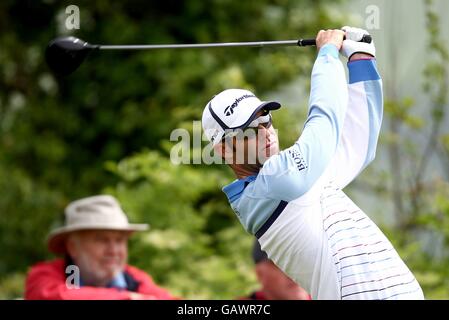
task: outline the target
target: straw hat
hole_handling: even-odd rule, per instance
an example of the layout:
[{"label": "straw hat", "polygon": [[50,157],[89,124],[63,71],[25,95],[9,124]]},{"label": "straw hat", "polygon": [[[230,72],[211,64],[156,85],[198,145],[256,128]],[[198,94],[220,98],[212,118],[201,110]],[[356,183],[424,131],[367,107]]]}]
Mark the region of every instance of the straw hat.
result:
[{"label": "straw hat", "polygon": [[81,199],[70,203],[65,210],[65,226],[56,229],[50,232],[48,236],[48,248],[52,253],[63,254],[66,252],[65,241],[68,234],[75,231],[84,230],[114,230],[134,232],[135,231],[143,231],[148,229],[148,224],[130,224],[118,201],[113,197],[109,195],[99,195]]}]

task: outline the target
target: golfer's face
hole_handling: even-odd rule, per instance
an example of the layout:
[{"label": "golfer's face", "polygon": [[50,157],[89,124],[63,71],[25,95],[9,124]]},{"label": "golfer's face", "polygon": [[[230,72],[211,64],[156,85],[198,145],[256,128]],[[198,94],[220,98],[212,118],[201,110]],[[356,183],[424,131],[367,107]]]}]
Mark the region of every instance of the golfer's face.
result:
[{"label": "golfer's face", "polygon": [[109,282],[118,273],[122,271],[127,261],[127,247],[128,233],[123,231],[95,230],[88,230],[77,233],[76,243],[73,249],[72,256],[80,268],[82,277],[84,272],[87,276],[93,280],[101,282]]},{"label": "golfer's face", "polygon": [[256,148],[257,148],[259,156],[259,160],[262,164],[270,157],[275,154],[279,153],[278,136],[272,124],[267,128],[260,126],[258,133],[258,138],[256,142],[257,144]]},{"label": "golfer's face", "polygon": [[[237,137],[237,144],[236,153],[243,152],[245,156],[244,164],[257,164],[262,165],[270,157],[278,153],[279,151],[278,137],[275,129],[271,123],[267,123],[259,124],[257,128],[249,128],[245,130],[243,139]],[[239,158],[237,155],[237,161]]]}]

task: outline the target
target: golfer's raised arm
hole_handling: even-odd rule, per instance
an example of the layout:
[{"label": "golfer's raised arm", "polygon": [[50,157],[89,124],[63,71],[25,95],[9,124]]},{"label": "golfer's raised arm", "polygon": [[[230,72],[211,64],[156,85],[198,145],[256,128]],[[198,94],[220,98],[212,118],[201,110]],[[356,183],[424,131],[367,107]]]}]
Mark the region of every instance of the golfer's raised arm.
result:
[{"label": "golfer's raised arm", "polygon": [[[361,45],[355,41],[347,40],[343,43],[342,53],[349,57],[348,67],[349,73],[348,96],[348,106],[340,141],[335,155],[330,167],[334,168],[334,181],[337,187],[341,189],[351,182],[368,164],[374,160],[380,131],[383,114],[382,80],[378,72],[375,57],[375,50],[374,43]],[[356,54],[349,52],[348,48],[357,51]]]},{"label": "golfer's raised arm", "polygon": [[308,116],[301,135],[294,145],[279,154],[279,161],[267,161],[260,173],[261,178],[265,180],[272,196],[280,200],[289,201],[296,199],[308,191],[325,171],[334,155],[338,145],[347,107],[347,87],[344,69],[339,59],[339,49],[336,45],[329,43],[321,47],[314,65],[311,78],[311,87]]}]

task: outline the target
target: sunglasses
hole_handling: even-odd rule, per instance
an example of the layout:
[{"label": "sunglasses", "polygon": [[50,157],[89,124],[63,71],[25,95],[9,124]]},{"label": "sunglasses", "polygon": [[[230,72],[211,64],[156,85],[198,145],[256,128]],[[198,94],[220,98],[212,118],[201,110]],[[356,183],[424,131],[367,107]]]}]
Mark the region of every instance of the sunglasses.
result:
[{"label": "sunglasses", "polygon": [[243,136],[249,136],[244,133],[248,133],[252,131],[255,131],[259,126],[260,125],[268,129],[272,124],[272,117],[269,109],[263,109],[261,115],[255,119],[246,127],[242,129],[237,129],[228,133],[223,136],[222,141],[226,140],[224,139],[235,137],[242,133],[243,133]]},{"label": "sunglasses", "polygon": [[266,128],[268,128],[271,126],[272,120],[270,110],[263,109],[261,115],[253,121],[244,129],[242,130],[246,130],[250,128],[258,128],[259,125],[261,125]]}]

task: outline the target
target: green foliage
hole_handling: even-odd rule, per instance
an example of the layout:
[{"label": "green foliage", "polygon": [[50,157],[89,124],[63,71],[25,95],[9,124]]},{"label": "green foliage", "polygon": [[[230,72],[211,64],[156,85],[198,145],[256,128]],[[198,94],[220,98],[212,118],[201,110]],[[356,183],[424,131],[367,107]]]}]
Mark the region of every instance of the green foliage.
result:
[{"label": "green foliage", "polygon": [[0,300],[7,299],[22,299],[24,291],[25,273],[12,273],[4,278],[0,278]]},{"label": "green foliage", "polygon": [[399,121],[412,129],[420,129],[424,126],[423,119],[415,115],[411,112],[414,105],[414,102],[412,98],[407,97],[400,101],[395,101],[387,100],[384,106],[385,112],[395,121]]},{"label": "green foliage", "polygon": [[44,241],[49,230],[49,226],[53,224],[58,212],[57,208],[61,208],[60,198],[63,198],[57,190],[48,190],[29,178],[16,168],[6,168],[0,166],[0,177],[9,177],[0,179],[0,222],[0,241],[2,248],[2,258],[0,261],[0,276],[9,273],[13,268],[14,272],[21,271],[26,271],[29,264],[48,255]]}]

